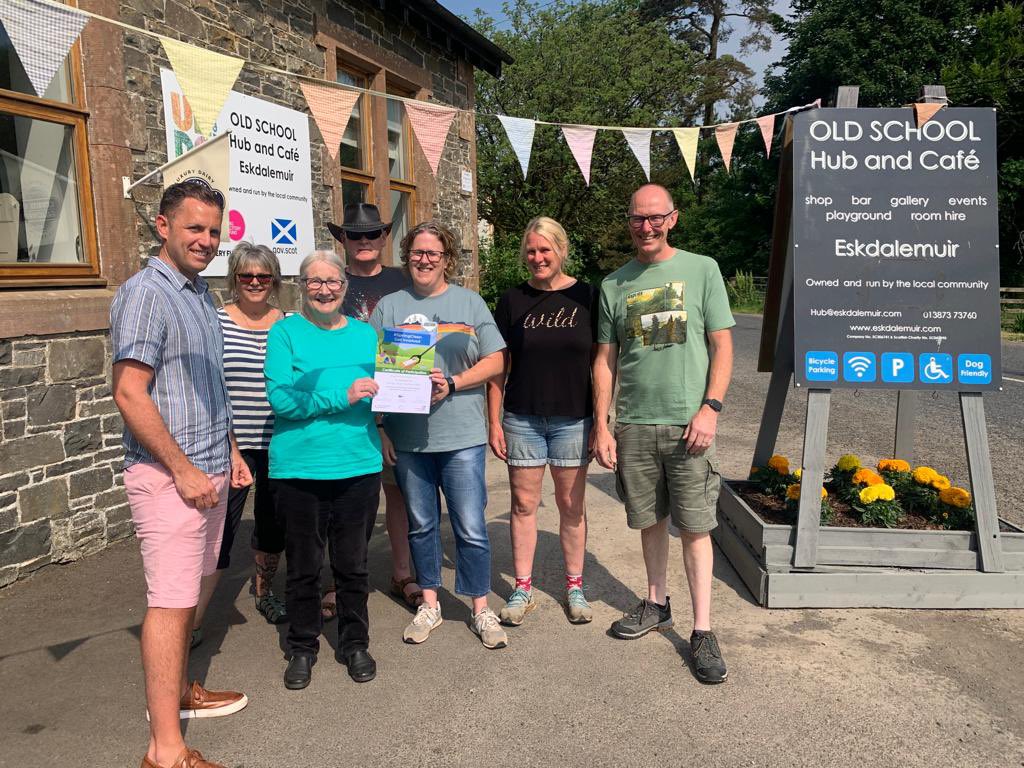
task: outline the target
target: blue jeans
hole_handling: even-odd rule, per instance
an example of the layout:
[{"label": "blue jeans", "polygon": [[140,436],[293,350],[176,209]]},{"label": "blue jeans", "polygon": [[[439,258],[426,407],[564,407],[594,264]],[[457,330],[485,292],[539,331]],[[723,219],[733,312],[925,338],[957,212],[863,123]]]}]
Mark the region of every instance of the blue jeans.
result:
[{"label": "blue jeans", "polygon": [[482,597],[490,592],[490,548],[484,515],[487,499],[485,476],[485,444],[460,450],[441,452],[415,452],[397,451],[396,478],[405,499],[409,522],[409,542],[418,584],[423,588],[435,590],[440,588],[443,551],[440,532],[441,505],[440,492],[444,494],[456,543],[456,594],[472,597]]}]

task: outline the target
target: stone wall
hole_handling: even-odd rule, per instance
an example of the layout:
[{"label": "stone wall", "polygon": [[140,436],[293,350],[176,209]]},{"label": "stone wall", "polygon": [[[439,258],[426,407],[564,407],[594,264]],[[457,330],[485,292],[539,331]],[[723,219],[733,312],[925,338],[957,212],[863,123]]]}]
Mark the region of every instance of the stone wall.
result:
[{"label": "stone wall", "polygon": [[123,455],[121,445],[122,421],[111,396],[109,381],[109,337],[104,333],[0,340],[0,587],[50,562],[67,562],[99,550],[131,532],[130,514],[120,472]]}]

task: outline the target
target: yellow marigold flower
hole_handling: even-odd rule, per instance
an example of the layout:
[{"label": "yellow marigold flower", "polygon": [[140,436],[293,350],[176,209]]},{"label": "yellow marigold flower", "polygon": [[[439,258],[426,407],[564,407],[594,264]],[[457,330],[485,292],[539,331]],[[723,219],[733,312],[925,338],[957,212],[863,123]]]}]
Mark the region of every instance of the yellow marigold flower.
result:
[{"label": "yellow marigold flower", "polygon": [[880,486],[869,485],[860,491],[859,496],[861,503],[870,504],[878,499],[878,490]]},{"label": "yellow marigold flower", "polygon": [[921,485],[929,485],[939,474],[932,468],[925,466],[920,466],[914,470],[912,475],[915,482]]},{"label": "yellow marigold flower", "polygon": [[939,497],[940,501],[951,506],[963,509],[969,506],[971,502],[971,494],[965,489],[958,487],[951,487],[949,488],[940,490]]},{"label": "yellow marigold flower", "polygon": [[781,475],[789,474],[789,463],[785,456],[778,455],[773,455],[768,462],[768,467],[772,469]]},{"label": "yellow marigold flower", "polygon": [[787,499],[794,501],[798,501],[800,498],[800,494],[801,488],[800,484],[792,484],[787,487],[786,494]]},{"label": "yellow marigold flower", "polygon": [[794,470],[792,474],[798,479],[798,480],[802,478],[802,468],[797,468],[799,469]]},{"label": "yellow marigold flower", "polygon": [[752,475],[756,474],[759,470],[759,468],[755,466],[752,466],[750,470],[750,475]]},{"label": "yellow marigold flower", "polygon": [[856,471],[852,478],[853,485],[868,485],[870,486],[883,484],[885,480],[872,470],[866,467],[862,467]]},{"label": "yellow marigold flower", "polygon": [[840,457],[837,462],[838,469],[844,472],[852,471],[857,469],[861,466],[859,458],[855,455],[847,454]]},{"label": "yellow marigold flower", "polygon": [[949,513],[948,512],[944,512],[943,511],[942,516],[944,519],[948,519],[949,515]]},{"label": "yellow marigold flower", "polygon": [[893,488],[886,484],[880,484],[882,485],[872,486],[877,489],[877,499],[885,501],[893,501],[895,498],[895,492]]},{"label": "yellow marigold flower", "polygon": [[821,489],[821,498],[824,499],[828,496],[828,494],[827,490],[823,487]]},{"label": "yellow marigold flower", "polygon": [[947,477],[939,475],[931,481],[931,485],[934,489],[942,491],[951,487],[951,482]]},{"label": "yellow marigold flower", "polygon": [[909,472],[911,468],[908,462],[900,459],[883,459],[878,462],[877,469],[881,472],[885,471],[904,472]]}]

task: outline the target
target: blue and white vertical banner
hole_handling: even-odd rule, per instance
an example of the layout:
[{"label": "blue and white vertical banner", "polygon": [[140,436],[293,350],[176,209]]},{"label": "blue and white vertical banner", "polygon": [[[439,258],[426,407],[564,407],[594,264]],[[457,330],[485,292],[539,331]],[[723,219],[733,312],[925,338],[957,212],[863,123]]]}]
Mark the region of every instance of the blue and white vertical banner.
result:
[{"label": "blue and white vertical banner", "polygon": [[[315,249],[312,209],[309,123],[307,114],[232,91],[214,125],[210,139],[229,131],[230,159],[227,231],[222,233],[218,255],[203,274],[208,277],[227,275],[227,261],[234,246],[241,241],[267,245],[277,254],[284,275],[295,275],[303,258]],[[197,131],[193,113],[172,71],[161,68],[161,77],[168,156],[170,161],[207,140]]]}]

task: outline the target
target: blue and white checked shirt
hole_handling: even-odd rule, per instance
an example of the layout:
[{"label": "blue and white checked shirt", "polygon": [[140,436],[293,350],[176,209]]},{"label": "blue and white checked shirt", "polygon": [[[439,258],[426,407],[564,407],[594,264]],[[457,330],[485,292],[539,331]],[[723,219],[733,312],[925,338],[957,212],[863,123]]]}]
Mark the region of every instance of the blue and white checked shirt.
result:
[{"label": "blue and white checked shirt", "polygon": [[[206,281],[201,276],[192,282],[160,259],[150,258],[147,267],[132,277],[119,288],[110,310],[110,326],[114,363],[130,358],[153,368],[155,375],[149,392],[171,435],[194,466],[210,475],[227,471],[230,465],[230,408],[223,372],[223,341],[221,329]],[[126,427],[124,433],[125,467],[155,460]]]}]

